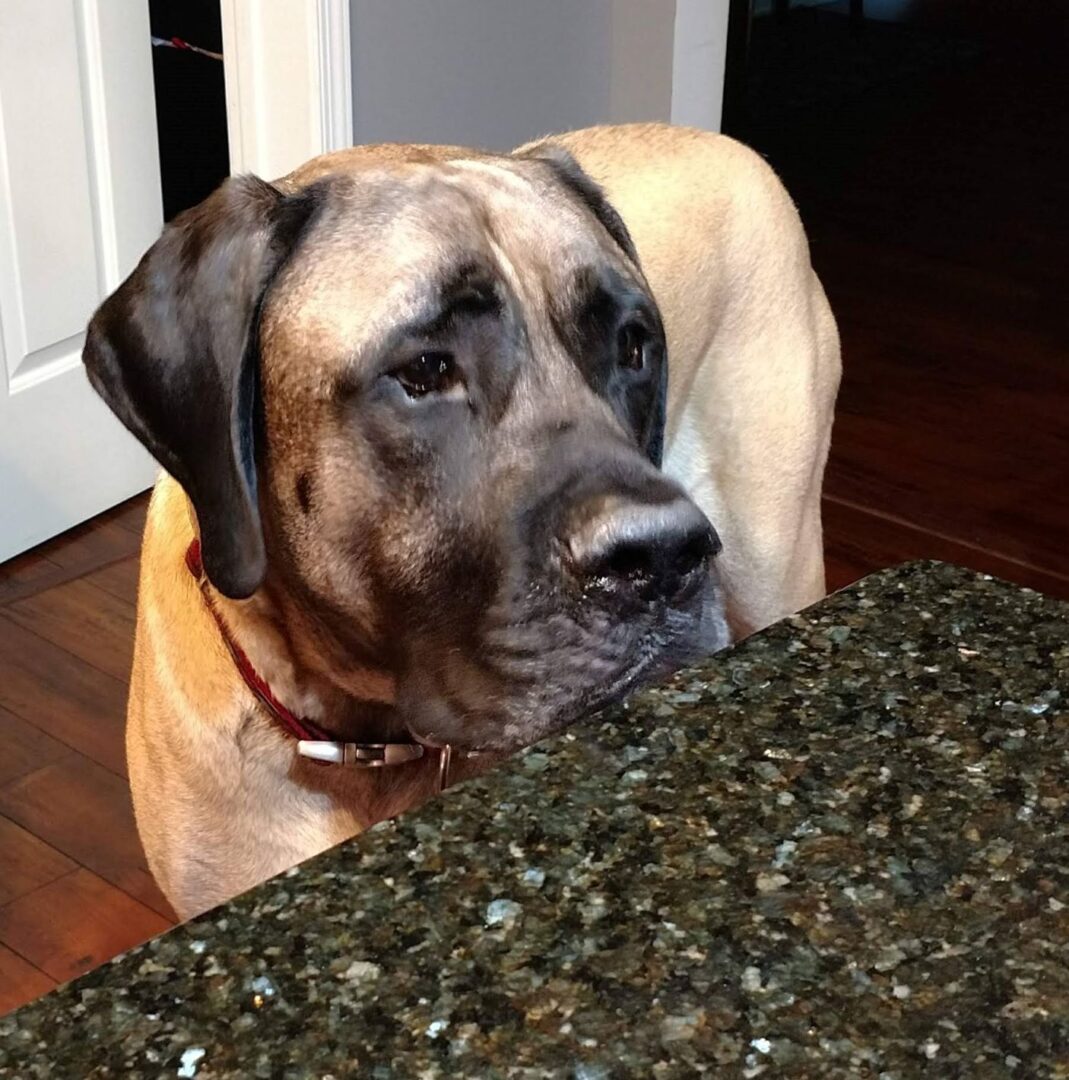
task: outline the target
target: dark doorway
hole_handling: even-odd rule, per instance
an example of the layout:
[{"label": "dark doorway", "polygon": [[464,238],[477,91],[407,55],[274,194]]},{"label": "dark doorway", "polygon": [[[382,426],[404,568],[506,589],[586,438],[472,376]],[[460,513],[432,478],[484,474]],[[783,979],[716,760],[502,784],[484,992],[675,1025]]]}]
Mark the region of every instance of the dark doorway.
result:
[{"label": "dark doorway", "polygon": [[165,220],[204,199],[230,172],[223,62],[221,20],[218,0],[149,0],[151,31],[154,39],[153,60],[157,122]]},{"label": "dark doorway", "polygon": [[877,566],[920,556],[948,558],[1069,597],[1069,318],[1065,292],[1069,259],[1069,109],[1065,90],[1069,5],[1063,0],[873,0],[827,3],[734,0],[724,129],[764,153],[795,198],[810,236],[813,259],[839,321],[843,344],[844,378],[826,485],[826,523],[832,584],[841,584]]}]

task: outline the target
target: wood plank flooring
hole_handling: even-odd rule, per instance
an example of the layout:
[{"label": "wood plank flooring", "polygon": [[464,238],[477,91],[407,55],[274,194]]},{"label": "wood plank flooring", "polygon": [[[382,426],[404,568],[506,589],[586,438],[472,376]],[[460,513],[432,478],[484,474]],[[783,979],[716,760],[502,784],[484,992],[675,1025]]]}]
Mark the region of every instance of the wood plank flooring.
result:
[{"label": "wood plank flooring", "polygon": [[133,637],[138,550],[148,496],[141,496],[0,567],[0,837],[0,1013],[7,1011],[173,925],[174,915],[149,874],[136,834],[127,783],[123,743],[123,721]]}]

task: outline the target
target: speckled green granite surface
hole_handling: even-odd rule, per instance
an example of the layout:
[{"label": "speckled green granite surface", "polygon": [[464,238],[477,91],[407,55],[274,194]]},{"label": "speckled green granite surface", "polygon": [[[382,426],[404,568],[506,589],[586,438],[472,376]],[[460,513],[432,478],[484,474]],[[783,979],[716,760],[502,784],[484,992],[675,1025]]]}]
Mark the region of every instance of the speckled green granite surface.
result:
[{"label": "speckled green granite surface", "polygon": [[386,824],[98,970],[0,1022],[0,1077],[575,1077],[778,1076],[801,1077],[1069,1077],[1069,606],[947,565],[915,564],[874,577],[607,715],[550,742],[396,823]]}]

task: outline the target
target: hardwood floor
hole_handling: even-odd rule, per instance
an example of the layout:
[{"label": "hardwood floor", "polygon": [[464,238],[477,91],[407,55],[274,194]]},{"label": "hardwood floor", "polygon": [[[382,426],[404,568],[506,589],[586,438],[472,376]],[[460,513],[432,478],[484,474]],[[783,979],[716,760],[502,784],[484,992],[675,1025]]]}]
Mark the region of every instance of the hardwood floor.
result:
[{"label": "hardwood floor", "polygon": [[0,847],[0,1014],[173,925],[174,915],[149,874],[136,835],[125,772],[123,721],[133,635],[138,553],[147,497],[143,495],[0,567]]},{"label": "hardwood floor", "polygon": [[865,9],[896,21],[868,23],[862,32],[852,31],[843,4],[792,10],[788,20],[756,19],[753,26],[748,97],[736,134],[765,154],[796,200],[810,237],[813,259],[840,324],[844,375],[825,486],[831,577],[837,584],[866,564],[929,554],[970,565],[1069,598],[1069,319],[1064,298],[1069,230],[1069,176],[1058,149],[1069,141],[1069,114],[1061,105],[1069,6],[1064,0],[1021,0],[1011,5],[962,0],[876,0]]},{"label": "hardwood floor", "polygon": [[[843,337],[845,373],[826,487],[825,524],[829,587],[839,588],[877,568],[914,558],[945,558],[1069,599],[1069,352],[1064,291],[1069,174],[1056,165],[1056,148],[1066,145],[1066,112],[1055,93],[1066,4],[967,5],[933,2],[913,5],[919,13],[966,21],[969,36],[901,44],[865,30],[879,69],[830,63],[851,40],[789,42],[748,137],[771,158],[799,203]],[[173,915],[149,876],[136,838],[126,782],[122,730],[137,584],[137,547],[147,501],[142,496],[0,568],[0,1014],[171,925]],[[998,36],[1009,7],[1033,32]],[[793,13],[788,23],[821,33],[812,11]],[[848,71],[857,84],[844,88],[828,71]]]}]

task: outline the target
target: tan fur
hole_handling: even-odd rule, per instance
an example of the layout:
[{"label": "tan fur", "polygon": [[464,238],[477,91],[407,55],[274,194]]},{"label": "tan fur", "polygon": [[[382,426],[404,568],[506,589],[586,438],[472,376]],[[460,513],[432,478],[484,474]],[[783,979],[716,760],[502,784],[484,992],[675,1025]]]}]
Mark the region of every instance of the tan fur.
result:
[{"label": "tan fur", "polygon": [[[714,523],[725,544],[720,563],[731,621],[738,636],[756,630],[824,595],[820,493],[840,368],[837,332],[822,289],[811,268],[801,223],[781,184],[758,156],[726,137],[661,124],[588,129],[558,137],[604,190],[627,224],[666,325],[671,371],[665,469],[685,486]],[[182,560],[193,531],[188,501],[176,483],[164,474],[152,498],[144,542],[126,743],[138,825],[151,868],[180,916],[189,917],[431,795],[436,778],[433,760],[389,770],[321,769],[295,756],[293,743],[262,717],[246,720],[256,709]],[[314,638],[293,627],[299,614],[269,581],[251,600],[218,602],[227,623],[281,700],[311,718],[336,710],[341,692],[389,702],[393,683],[382,672],[354,670],[346,687],[318,672]],[[316,159],[279,183],[293,190],[325,174],[389,167],[392,163],[478,157],[456,148],[364,147]],[[460,779],[494,763],[481,757],[460,767]]]}]

